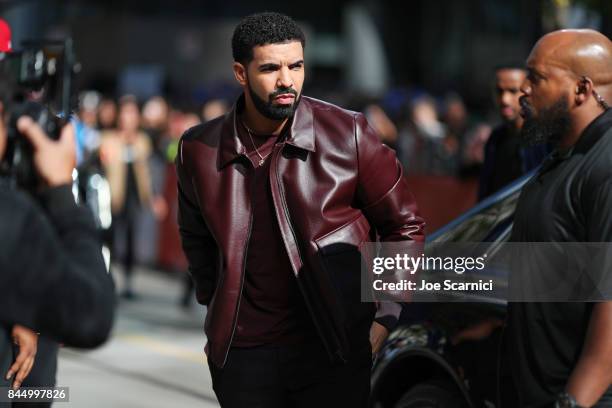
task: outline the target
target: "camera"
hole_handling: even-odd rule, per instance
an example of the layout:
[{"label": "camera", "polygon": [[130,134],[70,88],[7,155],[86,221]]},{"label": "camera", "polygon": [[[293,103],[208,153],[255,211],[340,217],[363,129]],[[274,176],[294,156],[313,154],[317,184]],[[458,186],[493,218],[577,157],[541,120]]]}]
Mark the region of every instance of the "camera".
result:
[{"label": "camera", "polygon": [[7,143],[5,153],[0,163],[0,174],[10,185],[33,192],[39,184],[39,178],[33,166],[32,158],[33,150],[29,142],[19,134],[16,124],[19,117],[25,115],[30,116],[50,138],[57,140],[64,125],[68,122],[75,100],[73,89],[73,79],[79,67],[75,60],[71,38],[61,41],[28,41],[23,43],[21,50],[0,54],[0,100],[2,101],[4,113],[8,116],[7,133]]}]

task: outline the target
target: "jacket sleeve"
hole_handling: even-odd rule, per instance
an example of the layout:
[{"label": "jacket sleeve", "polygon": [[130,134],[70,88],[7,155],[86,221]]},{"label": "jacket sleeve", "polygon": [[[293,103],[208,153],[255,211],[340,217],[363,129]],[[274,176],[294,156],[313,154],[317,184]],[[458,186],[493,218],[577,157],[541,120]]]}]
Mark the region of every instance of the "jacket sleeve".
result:
[{"label": "jacket sleeve", "polygon": [[381,242],[410,240],[423,241],[425,223],[419,215],[416,203],[409,189],[403,173],[403,168],[397,159],[394,151],[381,143],[372,128],[368,125],[364,116],[360,114],[356,116],[355,136],[356,140],[359,178],[357,194],[362,210],[373,227],[375,227]]},{"label": "jacket sleeve", "polygon": [[[425,223],[419,215],[416,203],[409,189],[403,173],[403,168],[397,159],[394,151],[381,143],[374,131],[367,123],[364,115],[358,114],[356,118],[355,134],[356,140],[359,178],[357,195],[362,209],[370,224],[375,228],[381,242],[411,241],[424,242],[424,231]],[[402,309],[399,303],[391,302],[378,302],[375,321],[384,326],[390,331],[396,326]]]},{"label": "jacket sleeve", "polygon": [[89,210],[75,203],[69,185],[49,189],[42,195],[41,203],[46,210],[46,215],[27,197],[15,197],[14,205],[18,205],[13,214],[0,214],[12,231],[11,242],[5,249],[8,256],[0,262],[4,273],[1,280],[3,291],[0,312],[0,320],[7,324],[19,323],[45,334],[69,346],[89,348],[98,346],[108,338],[113,324],[115,300],[113,280],[107,272],[103,258],[98,234]]},{"label": "jacket sleeve", "polygon": [[210,232],[202,215],[192,187],[191,178],[185,168],[183,160],[183,139],[180,140],[179,153],[176,159],[176,164],[178,179],[178,224],[183,249],[189,264],[189,272],[194,282],[198,302],[203,305],[208,305],[215,291],[217,278],[217,256],[218,252],[216,243]]}]

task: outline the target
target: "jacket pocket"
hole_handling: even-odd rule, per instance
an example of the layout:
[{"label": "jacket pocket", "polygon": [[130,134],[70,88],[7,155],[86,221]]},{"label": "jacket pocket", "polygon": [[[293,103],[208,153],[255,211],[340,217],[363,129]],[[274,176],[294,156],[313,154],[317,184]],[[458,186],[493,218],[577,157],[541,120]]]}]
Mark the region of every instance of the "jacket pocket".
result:
[{"label": "jacket pocket", "polygon": [[346,251],[353,245],[357,250],[363,242],[367,240],[371,229],[369,223],[364,215],[360,213],[360,216],[338,228],[316,239],[315,242],[320,252],[324,254],[329,254]]},{"label": "jacket pocket", "polygon": [[315,240],[321,265],[333,286],[338,298],[338,303],[341,307],[340,311],[345,329],[350,332],[357,326],[366,325],[373,317],[375,310],[374,303],[361,302],[361,285],[365,283],[362,271],[362,265],[364,261],[360,251],[361,244],[367,241],[370,231],[370,226],[365,216],[361,215],[359,217],[323,236]]}]

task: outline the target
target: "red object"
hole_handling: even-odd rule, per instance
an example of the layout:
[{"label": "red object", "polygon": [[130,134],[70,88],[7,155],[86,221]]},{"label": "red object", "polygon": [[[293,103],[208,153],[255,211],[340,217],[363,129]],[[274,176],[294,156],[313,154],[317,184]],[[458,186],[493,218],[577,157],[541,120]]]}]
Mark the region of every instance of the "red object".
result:
[{"label": "red object", "polygon": [[423,175],[411,175],[406,177],[410,190],[413,194],[418,205],[420,215],[426,220],[426,234],[432,233],[469,209],[475,205],[477,201],[478,179],[466,179],[464,180],[449,176]]},{"label": "red object", "polygon": [[160,234],[158,244],[158,262],[161,267],[169,271],[186,273],[188,268],[188,264],[182,249],[177,222],[178,205],[177,182],[176,170],[173,163],[167,163],[166,178],[164,188],[163,195],[168,205],[169,210],[166,218],[161,221],[159,227]]},{"label": "red object", "polygon": [[11,39],[11,30],[8,24],[4,19],[0,19],[0,52],[12,52]]}]

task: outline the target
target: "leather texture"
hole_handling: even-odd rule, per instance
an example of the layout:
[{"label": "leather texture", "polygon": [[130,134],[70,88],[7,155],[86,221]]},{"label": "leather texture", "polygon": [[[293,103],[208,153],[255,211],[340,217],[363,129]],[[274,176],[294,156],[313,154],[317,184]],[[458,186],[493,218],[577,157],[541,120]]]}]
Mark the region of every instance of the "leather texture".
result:
[{"label": "leather texture", "polygon": [[[355,328],[368,328],[374,316],[374,303],[362,303],[359,298],[361,245],[369,241],[424,241],[424,227],[394,151],[383,145],[362,115],[309,97],[302,97],[286,136],[270,157],[270,186],[278,224],[293,271],[319,334],[333,360],[347,361]],[[250,184],[253,170],[237,132],[237,115],[243,102],[242,96],[228,114],[188,130],[181,139],[177,161],[179,197],[179,226],[199,302],[208,306],[205,328],[208,339],[207,352],[211,361],[220,368],[224,365],[235,327],[244,277],[244,267],[252,220]]]}]

